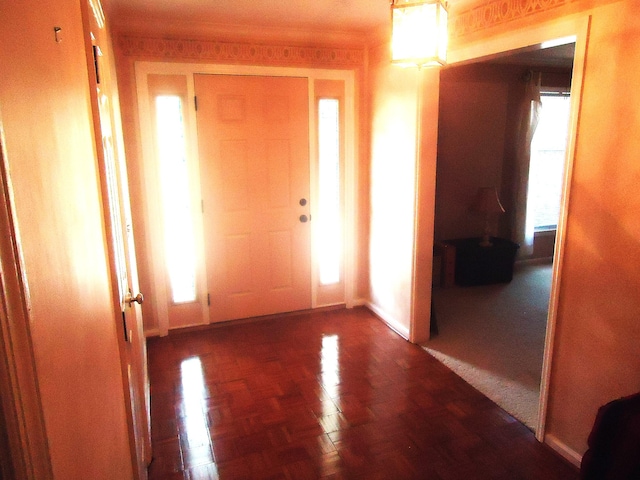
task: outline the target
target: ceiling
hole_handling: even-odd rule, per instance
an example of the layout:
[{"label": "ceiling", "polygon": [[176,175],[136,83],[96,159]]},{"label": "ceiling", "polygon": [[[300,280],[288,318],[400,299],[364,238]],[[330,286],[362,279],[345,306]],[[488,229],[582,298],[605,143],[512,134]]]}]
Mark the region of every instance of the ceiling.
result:
[{"label": "ceiling", "polygon": [[490,63],[520,65],[532,67],[553,67],[572,68],[575,51],[575,43],[571,42],[543,49],[541,45],[536,45],[529,47],[495,56],[493,59],[489,60]]},{"label": "ceiling", "polygon": [[[315,32],[342,32],[360,35],[376,35],[390,27],[390,0],[290,0],[286,2],[271,0],[102,0],[112,25],[148,25],[152,23],[165,26],[164,31],[169,32],[172,25],[180,24],[193,25],[192,32],[196,32],[195,25],[225,26],[227,30],[250,32],[254,27],[282,33],[297,31],[309,35]],[[573,55],[573,46],[563,46],[544,50],[538,45],[520,51],[498,56],[490,61],[498,63],[514,63],[532,66],[571,66]],[[448,4],[450,12],[454,3],[457,8],[465,8],[479,0],[450,0]]]},{"label": "ceiling", "polygon": [[225,25],[237,25],[289,29],[307,29],[329,31],[366,33],[381,28],[390,23],[390,13],[389,0],[291,0],[287,2],[271,0],[104,0],[104,5],[113,24],[132,19],[165,19],[171,22],[192,22]]}]

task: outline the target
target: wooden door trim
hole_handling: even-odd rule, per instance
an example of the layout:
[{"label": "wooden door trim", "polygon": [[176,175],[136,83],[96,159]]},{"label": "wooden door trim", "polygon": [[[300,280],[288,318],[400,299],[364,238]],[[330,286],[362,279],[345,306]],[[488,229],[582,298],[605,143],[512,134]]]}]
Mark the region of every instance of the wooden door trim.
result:
[{"label": "wooden door trim", "polygon": [[16,477],[35,480],[53,478],[53,474],[39,389],[30,328],[30,303],[22,256],[18,227],[15,221],[15,211],[1,119],[0,117],[0,232],[0,269],[2,273],[0,277],[0,375],[3,403],[0,407],[1,420],[4,420],[10,451],[4,461],[9,461]]},{"label": "wooden door trim", "polygon": [[152,123],[154,108],[150,100],[153,89],[149,87],[147,75],[152,74],[184,77],[185,89],[163,88],[162,92],[179,95],[184,101],[183,109],[186,140],[185,145],[189,179],[189,183],[198,190],[190,193],[197,255],[196,288],[196,301],[201,307],[201,321],[181,326],[180,328],[208,324],[209,315],[206,282],[206,273],[203,268],[204,260],[204,249],[202,216],[197,213],[201,211],[199,162],[197,160],[197,141],[195,105],[193,100],[195,88],[193,75],[169,72],[151,72],[143,74],[137,86],[137,95],[139,110],[139,123],[142,145],[141,182],[138,186],[143,193],[139,196],[145,199],[143,205],[147,234],[144,242],[152,273],[151,290],[148,296],[154,304],[158,327],[144,334],[166,336],[170,329],[170,286],[164,256],[164,222],[162,214],[161,172],[157,165],[155,138],[155,129]]},{"label": "wooden door trim", "polygon": [[[153,190],[151,172],[151,128],[148,122],[150,108],[148,100],[149,92],[146,79],[149,74],[174,75],[183,75],[187,78],[188,98],[193,98],[195,94],[194,74],[273,76],[303,77],[309,80],[342,80],[345,84],[345,228],[344,270],[345,274],[345,305],[350,308],[359,303],[356,297],[356,287],[357,229],[356,225],[358,172],[357,161],[359,154],[356,133],[355,71],[310,68],[186,63],[139,61],[134,63],[138,104],[138,116],[142,147],[142,164],[140,168],[145,174],[139,188],[143,189],[145,198],[149,199],[149,192]],[[155,279],[154,291],[150,294],[156,301],[158,328],[147,332],[147,335],[166,335],[168,331],[168,316],[166,312],[168,293],[157,279],[163,274],[160,257],[161,251],[156,244],[152,244],[157,235],[153,234],[147,236],[147,251],[151,260],[151,271]],[[190,149],[197,148],[197,135],[194,128],[193,134],[189,133]],[[314,110],[310,108],[310,131],[316,126]],[[188,114],[190,119],[195,119],[195,107],[190,101]],[[146,205],[147,223],[153,215],[153,206]],[[317,302],[312,290],[312,308],[322,307]],[[314,102],[310,89],[310,102]],[[202,231],[201,223],[196,229]],[[154,229],[153,225],[148,225],[148,229]],[[309,151],[312,159],[313,152]]]}]

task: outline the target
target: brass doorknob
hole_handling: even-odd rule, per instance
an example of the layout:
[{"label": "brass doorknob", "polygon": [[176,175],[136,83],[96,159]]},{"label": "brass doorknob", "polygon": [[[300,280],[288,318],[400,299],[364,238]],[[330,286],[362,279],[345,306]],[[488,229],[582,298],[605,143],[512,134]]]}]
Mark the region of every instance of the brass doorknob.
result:
[{"label": "brass doorknob", "polygon": [[143,305],[144,298],[142,293],[138,293],[135,297],[130,294],[128,296],[127,300],[126,300],[130,307],[134,302],[136,302],[141,305],[142,303]]}]

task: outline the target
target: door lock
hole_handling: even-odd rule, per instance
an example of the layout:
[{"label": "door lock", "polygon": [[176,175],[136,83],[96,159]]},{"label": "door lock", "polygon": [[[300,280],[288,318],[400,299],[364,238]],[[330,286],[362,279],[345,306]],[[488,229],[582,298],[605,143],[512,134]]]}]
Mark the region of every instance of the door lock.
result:
[{"label": "door lock", "polygon": [[127,297],[126,301],[130,307],[135,302],[136,302],[141,305],[143,304],[144,298],[142,293],[138,293],[134,298],[130,292],[127,296]]}]

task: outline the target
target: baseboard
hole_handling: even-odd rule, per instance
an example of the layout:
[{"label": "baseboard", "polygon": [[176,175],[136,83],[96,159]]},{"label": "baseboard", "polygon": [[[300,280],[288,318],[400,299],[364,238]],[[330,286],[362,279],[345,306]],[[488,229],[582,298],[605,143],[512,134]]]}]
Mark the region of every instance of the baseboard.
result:
[{"label": "baseboard", "polygon": [[579,468],[582,460],[582,456],[562,442],[558,438],[551,434],[546,434],[544,442],[546,444],[561,456],[575,466]]},{"label": "baseboard", "polygon": [[553,264],[553,257],[538,257],[534,258],[528,258],[516,259],[515,265],[532,265],[549,264]]},{"label": "baseboard", "polygon": [[[344,303],[337,303],[335,304],[325,305],[311,309],[273,314],[255,317],[227,320],[210,323],[200,323],[190,324],[169,328],[167,335],[170,333],[185,333],[202,330],[224,327],[231,325],[238,325],[250,323],[254,323],[267,320],[321,312],[325,312],[347,308]],[[144,334],[146,338],[157,336],[163,336],[159,328],[155,327],[153,328],[145,329]],[[361,300],[362,303],[353,305],[354,307],[365,306],[367,301]]]},{"label": "baseboard", "polygon": [[374,304],[370,302],[366,302],[365,306],[369,309],[378,317],[385,323],[394,331],[406,340],[409,341],[409,330],[398,322],[398,321],[386,312]]},{"label": "baseboard", "polygon": [[351,303],[349,304],[347,308],[352,308],[357,307],[368,306],[368,303],[370,303],[367,299],[363,298],[359,298],[357,299],[353,299]]}]

